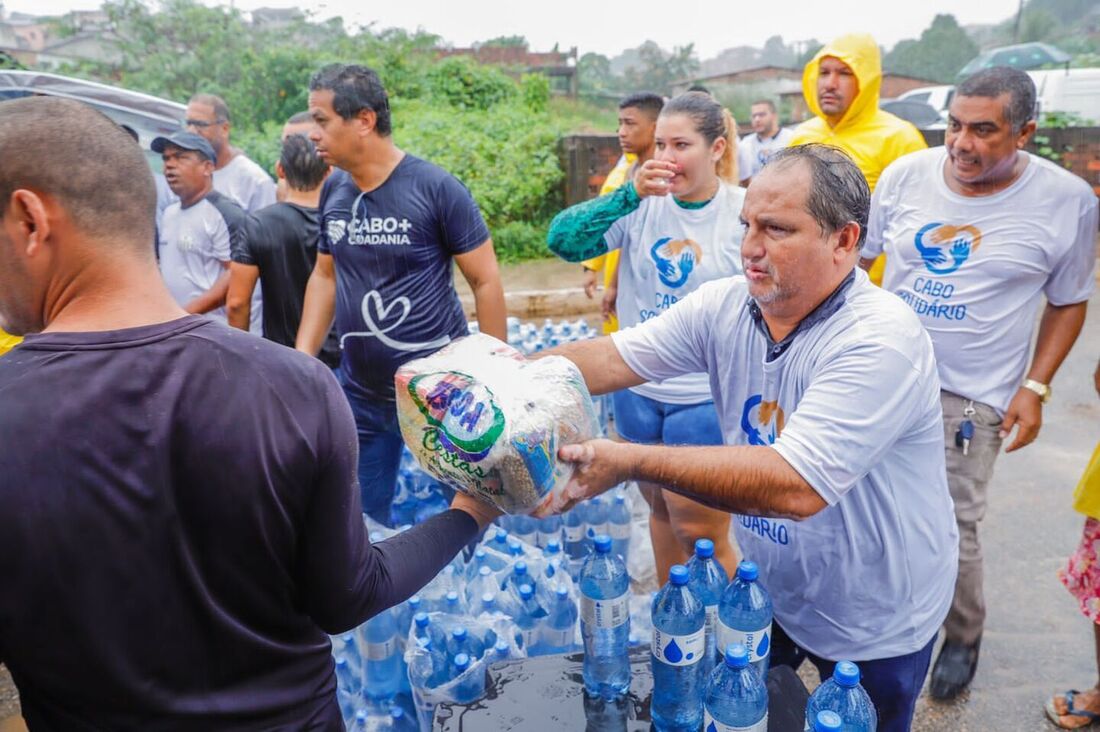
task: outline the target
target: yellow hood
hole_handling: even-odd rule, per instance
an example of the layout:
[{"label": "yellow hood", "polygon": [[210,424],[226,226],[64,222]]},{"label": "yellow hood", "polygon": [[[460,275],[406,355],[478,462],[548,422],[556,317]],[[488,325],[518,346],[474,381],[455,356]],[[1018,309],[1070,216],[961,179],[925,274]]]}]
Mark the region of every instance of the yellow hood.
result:
[{"label": "yellow hood", "polygon": [[804,97],[812,113],[827,124],[817,100],[817,86],[820,60],[827,56],[838,58],[852,69],[858,81],[858,94],[845,115],[833,130],[837,132],[871,118],[877,113],[882,75],[880,51],[872,36],[865,33],[854,33],[839,37],[823,47],[805,67],[803,77],[803,89]]}]

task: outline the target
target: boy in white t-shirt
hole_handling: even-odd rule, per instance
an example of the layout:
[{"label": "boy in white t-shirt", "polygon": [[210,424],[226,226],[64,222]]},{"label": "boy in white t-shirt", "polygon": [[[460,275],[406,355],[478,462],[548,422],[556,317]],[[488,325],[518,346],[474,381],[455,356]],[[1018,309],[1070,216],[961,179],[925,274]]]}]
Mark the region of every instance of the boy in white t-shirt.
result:
[{"label": "boy in white t-shirt", "polygon": [[774,624],[754,641],[754,653],[770,647],[771,664],[797,666],[808,657],[825,678],[839,659],[859,661],[865,687],[877,709],[880,732],[908,731],[940,626],[950,604],[956,573],[958,537],[945,475],[939,384],[932,346],[916,315],[901,300],[874,286],[856,267],[871,198],[864,177],[846,154],[824,145],[803,145],[780,150],[748,187],[743,209],[742,275],[709,282],[663,314],[603,339],[573,344],[550,351],[574,360],[595,395],[687,373],[707,372],[726,444],[716,447],[642,445],[598,440],[562,448],[558,456],[575,464],[574,478],[549,509],[560,512],[627,479],[657,482],[680,494],[735,513],[737,540],[747,558],[756,562],[774,605]]},{"label": "boy in white t-shirt", "polygon": [[[985,512],[987,488],[1002,441],[1016,427],[1016,436],[1006,451],[1023,448],[1036,438],[1053,376],[1079,334],[1094,281],[1097,199],[1084,181],[1052,163],[1022,151],[1034,131],[1035,87],[1025,72],[1000,66],[977,73],[960,84],[952,101],[945,146],[914,153],[896,160],[883,174],[874,195],[863,262],[866,267],[882,252],[888,255],[883,285],[914,309],[933,340],[941,380],[948,476],[960,533],[960,569],[952,608],[945,622],[945,642],[932,673],[931,694],[938,699],[953,699],[970,683],[976,670],[985,614],[982,586],[982,556],[977,527]],[[1036,312],[1043,297],[1046,303],[1034,353],[1030,352]]]}]

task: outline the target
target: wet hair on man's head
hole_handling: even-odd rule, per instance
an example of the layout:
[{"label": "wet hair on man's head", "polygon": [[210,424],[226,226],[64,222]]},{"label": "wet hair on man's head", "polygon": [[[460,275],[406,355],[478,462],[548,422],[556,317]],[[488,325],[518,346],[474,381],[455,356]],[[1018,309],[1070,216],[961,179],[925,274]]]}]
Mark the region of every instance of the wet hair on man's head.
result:
[{"label": "wet hair on man's head", "polygon": [[955,97],[979,97],[995,99],[1003,95],[1009,95],[1008,103],[1004,107],[1004,117],[1014,131],[1018,132],[1030,121],[1035,118],[1036,108],[1036,88],[1034,82],[1028,74],[1019,69],[1003,66],[996,66],[979,71],[963,80],[956,88]]},{"label": "wet hair on man's head", "polygon": [[381,136],[390,136],[392,129],[389,103],[387,93],[378,74],[373,69],[360,65],[350,64],[330,64],[314,74],[309,83],[309,91],[331,91],[333,95],[332,109],[344,120],[351,120],[364,110],[373,111],[376,116],[375,129]]},{"label": "wet hair on man's head", "polygon": [[637,109],[647,114],[650,118],[655,120],[658,116],[665,102],[664,97],[652,92],[639,92],[628,95],[620,101],[618,106],[620,110],[631,108]]},{"label": "wet hair on man's head", "polygon": [[824,234],[831,234],[842,229],[852,221],[860,226],[859,247],[863,246],[866,236],[871,196],[865,177],[849,155],[838,147],[817,143],[810,143],[784,148],[775,152],[769,159],[764,168],[764,172],[771,172],[802,162],[810,168],[811,180],[806,205],[807,212],[815,219]]},{"label": "wet hair on man's head", "polygon": [[89,238],[129,244],[150,252],[155,230],[156,192],[153,176],[142,150],[120,126],[98,111],[79,102],[49,96],[36,96],[0,102],[0,219],[7,213],[14,190],[27,189],[58,202],[78,230]]},{"label": "wet hair on man's head", "polygon": [[752,102],[750,106],[754,106],[763,105],[767,106],[769,110],[773,114],[777,112],[776,106],[773,100],[769,99],[759,99]]},{"label": "wet hair on man's head", "polygon": [[322,184],[329,169],[328,165],[319,156],[313,143],[303,134],[291,134],[283,141],[280,162],[288,186],[292,189],[300,191],[312,191]]}]

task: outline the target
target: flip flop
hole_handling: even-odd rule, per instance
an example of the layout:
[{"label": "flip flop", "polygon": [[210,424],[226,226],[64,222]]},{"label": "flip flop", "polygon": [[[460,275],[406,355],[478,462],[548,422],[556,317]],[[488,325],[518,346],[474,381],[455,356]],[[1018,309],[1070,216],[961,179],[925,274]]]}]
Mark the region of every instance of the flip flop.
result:
[{"label": "flip flop", "polygon": [[[1054,699],[1048,699],[1044,708],[1049,719],[1058,727],[1064,729],[1086,729],[1090,728],[1100,720],[1100,714],[1095,713],[1084,710],[1075,709],[1074,702],[1075,695],[1081,693],[1077,690],[1070,690],[1063,693],[1063,698],[1066,703],[1066,713],[1059,715],[1054,706]],[[1084,718],[1088,720],[1088,724],[1077,727],[1069,728],[1061,724],[1060,717],[1071,716]]]}]

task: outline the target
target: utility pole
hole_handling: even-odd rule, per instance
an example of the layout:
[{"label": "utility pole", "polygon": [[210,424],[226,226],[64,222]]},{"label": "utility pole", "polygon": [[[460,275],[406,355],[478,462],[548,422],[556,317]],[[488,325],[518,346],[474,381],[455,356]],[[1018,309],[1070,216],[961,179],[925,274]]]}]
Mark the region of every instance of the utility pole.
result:
[{"label": "utility pole", "polygon": [[1025,0],[1020,0],[1014,25],[1013,40],[1014,43],[1019,43],[1021,21],[1025,3]]}]

